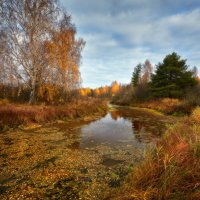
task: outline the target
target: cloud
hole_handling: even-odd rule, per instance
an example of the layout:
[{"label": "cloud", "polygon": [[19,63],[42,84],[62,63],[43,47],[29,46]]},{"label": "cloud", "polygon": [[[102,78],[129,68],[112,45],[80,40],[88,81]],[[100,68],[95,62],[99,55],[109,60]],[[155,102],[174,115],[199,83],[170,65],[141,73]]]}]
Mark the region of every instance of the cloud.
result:
[{"label": "cloud", "polygon": [[86,46],[83,52],[83,56],[81,68],[81,72],[84,86],[94,87],[106,84],[110,84],[113,80],[118,80],[123,83],[129,83],[134,66],[139,62],[144,62],[145,59],[149,59],[153,64],[157,64],[167,54],[175,51],[183,57],[188,59],[188,63],[192,66],[200,66],[200,47],[198,43],[200,39],[200,2],[196,0],[185,1],[179,0],[166,0],[164,3],[160,0],[145,1],[147,0],[125,0],[121,1],[115,0],[102,0],[98,1],[90,0],[63,0],[62,2],[67,11],[72,14],[72,18],[78,29],[78,36],[83,37],[86,41]]}]

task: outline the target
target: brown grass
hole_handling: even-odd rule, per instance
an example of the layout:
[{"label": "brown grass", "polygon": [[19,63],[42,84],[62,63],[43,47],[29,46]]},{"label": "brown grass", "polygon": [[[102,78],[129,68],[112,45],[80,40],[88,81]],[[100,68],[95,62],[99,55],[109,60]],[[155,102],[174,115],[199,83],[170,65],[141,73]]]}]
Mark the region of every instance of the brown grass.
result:
[{"label": "brown grass", "polygon": [[193,108],[193,106],[192,106],[186,102],[178,99],[164,98],[165,99],[160,99],[149,101],[142,103],[137,104],[137,106],[142,107],[148,108],[152,109],[157,110],[166,114],[190,114]]},{"label": "brown grass", "polygon": [[195,122],[200,123],[200,107],[198,107],[195,109],[194,110],[192,114],[191,117]]},{"label": "brown grass", "polygon": [[152,200],[156,199],[161,200],[196,200],[200,199],[200,125],[196,123],[193,119],[187,118],[181,123],[179,123],[170,127],[162,139],[158,142],[156,146],[153,150],[149,152],[144,161],[140,166],[134,169],[130,178],[131,178],[129,185],[126,189],[126,193],[118,198],[116,199],[123,199]]},{"label": "brown grass", "polygon": [[80,100],[66,105],[58,106],[50,106],[36,105],[14,104],[0,104],[0,130],[2,130],[6,127],[16,127],[23,124],[34,123],[41,123],[50,121],[55,120],[62,119],[66,120],[67,119],[71,119],[81,117],[92,114],[96,113],[105,112],[106,110],[106,102],[102,102],[101,100],[95,99],[89,99],[85,100]]}]

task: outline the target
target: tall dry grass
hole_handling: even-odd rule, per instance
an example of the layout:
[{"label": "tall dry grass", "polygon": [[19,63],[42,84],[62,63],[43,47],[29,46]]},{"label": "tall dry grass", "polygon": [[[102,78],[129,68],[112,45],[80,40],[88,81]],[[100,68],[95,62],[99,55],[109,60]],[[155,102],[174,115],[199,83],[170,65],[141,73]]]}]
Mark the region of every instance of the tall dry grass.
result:
[{"label": "tall dry grass", "polygon": [[193,106],[187,102],[182,100],[169,98],[162,98],[164,99],[159,99],[148,101],[141,103],[136,104],[137,106],[142,107],[148,108],[152,109],[157,110],[166,114],[190,114],[192,112]]},{"label": "tall dry grass", "polygon": [[37,105],[13,104],[8,104],[10,103],[4,104],[0,104],[0,130],[2,130],[6,127],[16,127],[23,124],[27,124],[32,122],[35,123],[41,123],[59,119],[71,119],[85,116],[91,114],[99,112],[105,112],[106,108],[106,103],[101,100],[95,99],[88,99],[86,100],[81,100],[72,102],[72,103],[60,106],[51,106]]},{"label": "tall dry grass", "polygon": [[200,107],[193,111],[193,112],[191,117],[187,117],[184,121],[169,127],[166,133],[153,150],[149,151],[145,158],[144,162],[133,170],[130,178],[130,182],[125,190],[126,191],[123,195],[119,195],[116,199],[125,199],[130,200],[132,199],[139,200],[199,200],[200,198],[200,119]]},{"label": "tall dry grass", "polygon": [[191,116],[192,120],[193,120],[197,123],[200,123],[200,107],[198,107],[195,109],[194,110]]}]

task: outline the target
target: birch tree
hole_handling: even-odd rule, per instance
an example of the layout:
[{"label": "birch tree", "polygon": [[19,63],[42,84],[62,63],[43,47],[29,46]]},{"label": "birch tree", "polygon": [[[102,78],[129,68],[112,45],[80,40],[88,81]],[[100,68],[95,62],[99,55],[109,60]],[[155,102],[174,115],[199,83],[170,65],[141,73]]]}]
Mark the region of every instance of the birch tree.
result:
[{"label": "birch tree", "polygon": [[[1,6],[1,28],[5,33],[7,37],[7,43],[8,49],[7,56],[9,61],[9,65],[12,69],[13,77],[27,85],[30,91],[30,96],[29,103],[34,103],[41,88],[43,88],[48,85],[47,83],[51,82],[50,86],[56,86],[58,76],[51,76],[59,71],[60,76],[64,77],[62,86],[71,85],[66,78],[68,75],[68,70],[61,70],[59,63],[60,61],[55,62],[56,58],[49,50],[47,44],[54,43],[58,49],[61,42],[63,46],[68,44],[60,40],[57,41],[56,34],[58,37],[67,32],[65,30],[73,30],[73,39],[67,39],[71,44],[69,48],[62,47],[63,54],[59,56],[66,57],[67,62],[63,63],[63,69],[67,69],[71,59],[68,55],[72,50],[70,48],[74,47],[77,42],[75,38],[76,33],[75,28],[71,23],[70,17],[60,8],[57,0],[2,0],[0,4]],[[76,60],[77,72],[78,75],[78,67],[80,59],[80,53],[84,43],[81,39],[75,50],[78,52]],[[63,37],[70,37],[66,33]],[[51,55],[53,55],[53,59],[49,59]],[[49,62],[54,59],[53,64]]]}]

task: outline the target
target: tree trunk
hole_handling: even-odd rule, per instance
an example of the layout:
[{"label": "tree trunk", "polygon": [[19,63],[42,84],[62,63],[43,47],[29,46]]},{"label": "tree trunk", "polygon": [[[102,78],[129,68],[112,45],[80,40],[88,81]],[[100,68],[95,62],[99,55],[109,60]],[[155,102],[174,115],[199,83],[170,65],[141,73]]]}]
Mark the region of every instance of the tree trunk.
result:
[{"label": "tree trunk", "polygon": [[36,90],[35,85],[36,84],[32,85],[31,90],[29,101],[29,104],[34,104],[36,100]]}]

